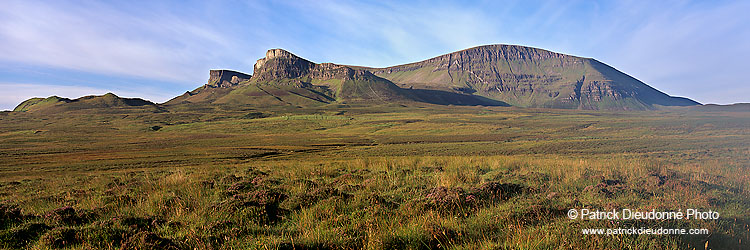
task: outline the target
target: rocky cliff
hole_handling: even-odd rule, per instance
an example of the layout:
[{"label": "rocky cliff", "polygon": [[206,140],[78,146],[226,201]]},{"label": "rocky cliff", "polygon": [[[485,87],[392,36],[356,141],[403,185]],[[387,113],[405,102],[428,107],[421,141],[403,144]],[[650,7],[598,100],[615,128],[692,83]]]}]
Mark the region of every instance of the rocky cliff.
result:
[{"label": "rocky cliff", "polygon": [[283,49],[271,49],[266,52],[266,57],[258,59],[254,67],[254,81],[268,81],[276,79],[286,79],[303,78],[324,81],[336,79],[339,80],[357,80],[379,78],[373,75],[370,71],[352,67],[330,63],[323,63],[317,64],[297,56]]},{"label": "rocky cliff", "polygon": [[281,82],[294,83],[299,87],[308,86],[316,86],[325,88],[329,98],[341,101],[364,100],[378,100],[382,101],[389,100],[404,99],[405,95],[401,89],[389,81],[374,75],[368,70],[330,63],[314,63],[281,49],[272,49],[267,51],[266,57],[259,59],[254,66],[254,75],[251,82],[258,83],[267,83],[271,82],[277,84]]},{"label": "rocky cliff", "polygon": [[229,70],[209,70],[209,78],[208,83],[204,86],[208,87],[219,88],[226,88],[238,85],[241,82],[249,80],[251,77],[251,75],[235,71]]}]

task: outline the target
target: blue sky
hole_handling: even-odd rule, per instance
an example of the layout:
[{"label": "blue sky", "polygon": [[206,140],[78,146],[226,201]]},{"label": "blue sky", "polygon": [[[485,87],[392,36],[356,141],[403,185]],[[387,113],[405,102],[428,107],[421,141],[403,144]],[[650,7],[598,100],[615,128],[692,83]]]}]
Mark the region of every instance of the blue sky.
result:
[{"label": "blue sky", "polygon": [[423,1],[129,1],[61,1],[5,0],[0,11],[0,90],[0,109],[11,109],[24,99],[54,95],[74,98],[86,95],[113,92],[124,97],[140,97],[157,102],[162,102],[206,83],[209,69],[225,68],[251,73],[254,62],[270,48],[283,48],[312,61],[382,67],[418,61],[442,54],[483,44],[516,44],[542,48],[566,54],[595,58],[639,79],[652,86],[671,95],[688,97],[703,103],[721,103],[750,102],[750,85],[746,77],[750,52],[750,1],[467,1],[445,2]]}]

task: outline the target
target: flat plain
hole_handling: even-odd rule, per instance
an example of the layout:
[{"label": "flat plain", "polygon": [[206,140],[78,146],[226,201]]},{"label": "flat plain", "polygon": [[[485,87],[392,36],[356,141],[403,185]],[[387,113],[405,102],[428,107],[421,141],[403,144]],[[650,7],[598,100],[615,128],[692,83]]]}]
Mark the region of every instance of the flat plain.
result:
[{"label": "flat plain", "polygon": [[[313,108],[277,107],[257,110],[215,105],[175,106],[156,110],[133,108],[88,109],[57,113],[3,112],[0,116],[0,244],[3,248],[132,249],[590,249],[744,249],[750,241],[750,112],[700,111],[684,108],[657,111],[619,112],[421,104],[351,105],[334,104]],[[567,210],[583,208],[606,210],[621,209],[672,211],[693,208],[720,212],[719,220],[581,221],[567,218]],[[582,235],[582,228],[628,228],[708,228],[709,235]]]}]

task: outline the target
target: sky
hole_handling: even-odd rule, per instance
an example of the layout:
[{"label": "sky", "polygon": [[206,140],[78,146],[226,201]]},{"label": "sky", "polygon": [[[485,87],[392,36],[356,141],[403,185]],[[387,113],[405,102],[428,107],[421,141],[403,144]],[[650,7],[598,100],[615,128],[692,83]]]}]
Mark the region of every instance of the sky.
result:
[{"label": "sky", "polygon": [[345,1],[328,0],[296,1],[65,1],[4,0],[0,13],[0,110],[9,110],[28,98],[54,95],[71,98],[111,92],[124,97],[139,97],[156,102],[162,102],[207,83],[209,69],[229,69],[251,73],[256,60],[263,57],[267,49],[282,48],[312,61],[378,67],[383,67],[419,61],[458,50],[486,44],[513,44],[541,48],[565,54],[594,58],[618,69],[670,95],[688,97],[702,103],[726,104],[750,101],[750,82],[746,79],[750,49],[750,1],[595,1],[591,0],[573,1]]}]

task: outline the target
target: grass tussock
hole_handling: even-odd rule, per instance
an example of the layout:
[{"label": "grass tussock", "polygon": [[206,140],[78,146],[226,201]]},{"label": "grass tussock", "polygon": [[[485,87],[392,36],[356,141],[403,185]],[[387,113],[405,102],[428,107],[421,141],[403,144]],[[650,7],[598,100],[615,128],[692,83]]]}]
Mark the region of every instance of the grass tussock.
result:
[{"label": "grass tussock", "polygon": [[[748,115],[735,113],[621,113],[474,107],[389,109],[351,107],[340,110],[276,110],[248,116],[248,111],[194,112],[189,110],[152,114],[68,114],[57,117],[38,117],[31,114],[11,114],[0,118],[0,218],[0,248],[13,249],[321,249],[571,249],[743,249],[750,241],[750,209],[749,140]],[[670,211],[691,208],[720,211],[719,220],[584,221],[567,219],[567,210],[584,208],[605,210],[622,209]],[[709,228],[709,235],[582,235],[582,228],[615,228],[620,227]],[[19,133],[31,129],[39,133]]]}]

